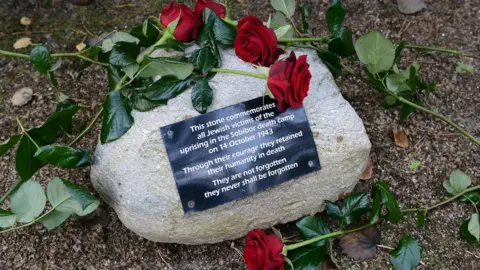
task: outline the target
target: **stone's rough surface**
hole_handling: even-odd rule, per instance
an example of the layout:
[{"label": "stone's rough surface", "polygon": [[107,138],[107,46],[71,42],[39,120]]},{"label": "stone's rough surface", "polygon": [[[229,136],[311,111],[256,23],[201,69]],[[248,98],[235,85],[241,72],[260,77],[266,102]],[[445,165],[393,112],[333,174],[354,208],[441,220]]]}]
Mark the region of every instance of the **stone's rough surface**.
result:
[{"label": "stone's rough surface", "polygon": [[[198,115],[191,103],[190,90],[169,101],[168,106],[163,106],[146,113],[134,112],[135,125],[126,134],[117,141],[103,145],[98,145],[91,171],[91,178],[94,186],[105,201],[115,210],[125,226],[141,236],[154,241],[190,244],[212,243],[240,237],[255,228],[265,228],[271,225],[295,220],[303,216],[315,214],[323,209],[325,200],[335,201],[340,193],[351,191],[358,180],[368,159],[371,146],[362,122],[353,109],[342,97],[330,73],[313,51],[297,50],[297,55],[307,54],[311,72],[313,76],[308,97],[303,102],[312,130],[323,170],[287,182],[262,192],[205,211],[190,215],[184,215],[174,179],[160,133],[159,127],[183,120]],[[214,90],[214,99],[210,111],[262,96],[267,81],[250,77],[219,73],[210,82]],[[233,50],[222,51],[223,68],[256,72],[254,67],[239,60]],[[336,140],[341,136],[343,140]]]}]

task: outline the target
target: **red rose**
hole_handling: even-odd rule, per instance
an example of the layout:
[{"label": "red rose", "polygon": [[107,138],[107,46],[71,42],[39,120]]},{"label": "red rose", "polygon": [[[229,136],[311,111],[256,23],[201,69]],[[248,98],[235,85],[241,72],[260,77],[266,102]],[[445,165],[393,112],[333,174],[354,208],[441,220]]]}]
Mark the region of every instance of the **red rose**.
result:
[{"label": "red rose", "polygon": [[224,5],[214,2],[211,0],[197,0],[197,2],[195,6],[195,12],[198,18],[201,18],[202,12],[205,8],[208,8],[215,12],[216,15],[222,18],[224,18],[226,13],[226,10]]},{"label": "red rose", "polygon": [[251,14],[239,21],[237,26],[238,32],[237,36],[234,42],[234,46],[236,54],[242,60],[258,65],[269,66],[275,62],[284,51],[278,47],[278,40],[273,30],[265,26],[261,20]]},{"label": "red rose", "polygon": [[309,70],[309,65],[307,62],[307,56],[303,55],[296,59],[295,53],[292,51],[289,57],[284,60],[276,62],[270,69],[267,84],[270,91],[278,102],[278,111],[283,112],[290,108],[296,108],[301,107],[304,99],[307,95],[309,88],[310,80],[312,76]]},{"label": "red rose", "polygon": [[173,2],[173,3],[164,7],[160,16],[161,24],[166,27],[180,16],[180,18],[176,28],[174,32],[174,36],[176,40],[187,43],[195,40],[198,36],[199,32],[201,29],[202,23],[195,15],[193,11],[189,9],[186,5],[182,4],[178,4]]},{"label": "red rose", "polygon": [[284,257],[282,254],[283,244],[280,238],[275,235],[267,235],[263,230],[257,229],[248,233],[245,239],[245,246],[243,254],[249,270],[284,270]]}]

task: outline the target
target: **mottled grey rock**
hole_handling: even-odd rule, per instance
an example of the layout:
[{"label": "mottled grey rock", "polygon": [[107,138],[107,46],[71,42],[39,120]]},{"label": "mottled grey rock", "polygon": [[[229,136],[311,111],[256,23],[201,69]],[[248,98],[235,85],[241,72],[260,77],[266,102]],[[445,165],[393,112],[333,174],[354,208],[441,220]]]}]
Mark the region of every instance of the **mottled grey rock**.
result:
[{"label": "mottled grey rock", "polygon": [[421,10],[426,7],[424,0],[397,0],[398,7],[401,12],[407,14],[412,14],[417,12]]},{"label": "mottled grey rock", "polygon": [[[297,50],[297,54],[308,54],[308,60],[313,77],[311,81],[309,94],[303,103],[312,129],[323,170],[287,182],[262,192],[201,212],[186,216],[183,212],[182,207],[165,148],[158,128],[198,115],[191,103],[190,90],[169,101],[169,104],[146,113],[134,112],[135,124],[125,135],[115,142],[97,146],[91,173],[91,180],[102,198],[114,209],[125,226],[141,236],[154,241],[190,244],[212,243],[240,237],[255,228],[265,228],[271,225],[288,222],[323,210],[325,200],[337,200],[339,193],[351,191],[358,180],[368,159],[371,145],[361,120],[350,105],[343,98],[334,82],[332,76],[313,51]],[[255,78],[226,74],[217,74],[211,82],[214,92],[214,100],[210,110],[214,110],[262,96],[267,81]],[[222,51],[223,68],[243,70],[255,72],[255,68],[237,58],[233,50]]]}]

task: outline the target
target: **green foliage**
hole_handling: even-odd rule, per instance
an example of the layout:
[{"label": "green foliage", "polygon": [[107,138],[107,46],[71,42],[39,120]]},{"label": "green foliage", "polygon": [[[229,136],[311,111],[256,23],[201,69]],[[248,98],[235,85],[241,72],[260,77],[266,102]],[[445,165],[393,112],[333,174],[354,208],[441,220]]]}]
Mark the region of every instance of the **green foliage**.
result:
[{"label": "green foliage", "polygon": [[13,213],[12,212],[1,209],[0,210],[0,228],[5,228],[12,227],[16,222],[16,215]]},{"label": "green foliage", "polygon": [[353,41],[352,32],[348,29],[342,26],[341,26],[335,34],[329,41],[328,44],[328,50],[343,57],[347,57],[353,55],[355,51],[354,44],[353,46]]},{"label": "green foliage", "polygon": [[42,188],[40,184],[33,180],[29,180],[22,185],[12,196],[10,202],[11,210],[16,216],[18,222],[27,223],[32,221],[42,213],[46,204],[46,197]]},{"label": "green foliage", "polygon": [[125,67],[131,65],[136,64],[136,58],[140,51],[140,47],[133,43],[119,42],[114,45],[110,53],[109,59],[109,63],[114,66],[121,67]]},{"label": "green foliage", "polygon": [[157,58],[152,58],[146,57],[140,66],[139,77],[144,78],[158,76],[173,76],[181,80],[185,79],[192,74],[193,70],[193,65],[188,62],[176,60],[169,58],[165,58],[161,57]]},{"label": "green foliage", "polygon": [[474,214],[473,214],[471,218],[463,222],[461,226],[460,227],[460,235],[466,240],[472,243],[473,243],[474,247],[476,248],[480,247],[480,242],[477,236],[476,236],[478,232],[478,217],[478,213]]},{"label": "green foliage", "polygon": [[36,139],[31,140],[28,136],[24,135],[20,141],[19,145],[17,149],[15,159],[16,157],[16,170],[19,175],[21,179],[25,181],[29,179],[42,167],[43,163],[39,160],[33,157],[38,149],[37,146],[42,146],[39,141],[35,140]]},{"label": "green foliage", "polygon": [[465,202],[471,203],[476,204],[474,205],[480,204],[480,192],[473,191],[465,194],[460,198],[460,201]]},{"label": "green foliage", "polygon": [[461,171],[459,170],[454,170],[451,174],[448,180],[443,181],[443,186],[450,194],[455,195],[462,192],[466,189],[471,185],[471,181],[470,177]]},{"label": "green foliage", "polygon": [[20,135],[15,135],[8,139],[7,139],[0,144],[0,156],[2,156],[10,149],[14,146],[20,141],[21,137]]},{"label": "green foliage", "polygon": [[112,50],[115,44],[122,42],[125,43],[130,43],[139,44],[140,40],[134,36],[128,33],[124,32],[116,32],[109,38],[104,40],[101,47],[103,52],[108,52]]},{"label": "green foliage", "polygon": [[217,63],[217,60],[211,49],[208,47],[203,47],[193,52],[191,58],[192,63],[195,69],[200,71],[204,75],[208,73],[212,68],[214,68]]},{"label": "green foliage", "polygon": [[291,18],[293,15],[295,11],[295,0],[270,0],[270,2],[272,6],[275,10],[279,11],[286,15],[287,17]]},{"label": "green foliage", "polygon": [[123,76],[123,72],[118,68],[111,65],[107,66],[108,88],[110,92],[116,89],[116,87],[121,80]]},{"label": "green foliage", "polygon": [[161,45],[157,45],[156,48],[172,49],[176,51],[184,52],[185,50],[185,45],[181,42],[174,40],[167,40],[164,44]]},{"label": "green foliage", "polygon": [[480,240],[480,217],[479,213],[474,213],[471,218],[468,224],[468,230],[471,235],[477,240],[477,244]]},{"label": "green foliage", "polygon": [[466,72],[473,73],[474,70],[473,67],[470,66],[462,62],[457,62],[456,72],[458,73],[462,73]]},{"label": "green foliage", "polygon": [[[307,246],[293,250],[289,251],[287,255],[288,259],[293,263],[294,270],[308,270],[317,269],[321,262],[325,259],[326,252],[326,248],[323,244],[322,246]],[[293,270],[290,265],[287,264],[285,268],[288,270]]]},{"label": "green foliage", "polygon": [[417,214],[417,227],[424,227],[425,223],[426,215],[426,211],[418,211]]},{"label": "green foliage", "polygon": [[378,31],[372,31],[367,34],[363,36],[358,39],[355,45],[355,49],[358,56],[361,62],[366,65],[368,70],[373,74],[377,74],[381,72],[390,70],[393,64],[395,57],[395,47],[391,41],[382,36]]},{"label": "green foliage", "polygon": [[209,9],[205,9],[203,12],[204,25],[197,39],[197,43],[202,47],[209,44],[213,41],[220,44],[227,45],[233,45],[234,40],[237,34],[236,28],[233,26],[227,23],[216,15],[214,12]]},{"label": "green foliage", "polygon": [[[400,221],[402,217],[401,211],[398,205],[397,199],[395,197],[390,191],[387,182],[383,181],[384,180],[379,180],[373,185],[372,190],[372,198],[374,198],[374,206],[372,209],[371,217],[371,221],[375,222],[378,218],[381,211],[381,205],[384,205],[388,210],[389,215],[388,216],[388,220],[393,223]],[[378,203],[381,202],[381,204]]]},{"label": "green foliage", "polygon": [[37,71],[43,74],[47,74],[50,70],[51,66],[51,62],[52,60],[47,48],[43,46],[40,45],[33,48],[30,53],[31,61],[33,65]]},{"label": "green foliage", "polygon": [[191,98],[193,106],[198,112],[202,113],[202,114],[206,112],[208,108],[212,103],[213,99],[213,90],[209,85],[208,80],[205,78],[201,78],[203,79],[198,80],[192,90]]},{"label": "green foliage", "polygon": [[132,109],[129,103],[127,98],[122,95],[119,91],[113,91],[108,94],[107,99],[103,105],[104,113],[102,126],[101,133],[101,144],[113,141],[119,138],[128,131],[133,124],[134,120],[130,113]]},{"label": "green foliage", "polygon": [[341,75],[342,71],[342,67],[340,58],[335,54],[328,51],[322,48],[317,48],[317,53],[319,57],[327,67],[332,74],[335,78]]},{"label": "green foliage", "polygon": [[139,40],[138,44],[143,47],[148,47],[154,44],[157,40],[159,35],[159,31],[156,26],[153,22],[147,19],[140,25],[138,25],[131,29],[130,34],[132,36],[138,39]]},{"label": "green foliage", "polygon": [[[296,223],[298,229],[303,238],[303,239],[307,240],[313,238],[323,235],[329,234],[330,232],[327,224],[319,217],[309,216],[302,219]],[[322,246],[327,244],[328,240],[322,240],[312,244],[312,246]]]},{"label": "green foliage", "polygon": [[89,151],[85,149],[76,149],[71,147],[65,146],[61,146],[47,145],[39,148],[35,154],[34,157],[41,161],[45,163],[56,165],[65,168],[69,168],[84,167],[89,165]]},{"label": "green foliage", "polygon": [[301,24],[301,31],[302,33],[306,33],[309,29],[309,25],[308,20],[309,18],[312,14],[312,7],[310,3],[305,1],[303,1],[300,5]]},{"label": "green foliage", "polygon": [[344,20],[346,12],[345,9],[341,3],[340,0],[332,0],[330,7],[327,9],[326,14],[326,19],[329,31],[332,33],[336,33],[340,31],[341,26]]},{"label": "green foliage", "polygon": [[420,262],[420,248],[417,241],[410,236],[406,234],[400,241],[396,249],[390,252],[390,260],[392,264],[396,270],[410,270],[416,268]]},{"label": "green foliage", "polygon": [[368,194],[364,192],[353,192],[344,199],[341,207],[338,205],[330,201],[326,201],[327,214],[331,215],[335,217],[344,223],[348,225],[352,223],[369,210],[369,203]]}]

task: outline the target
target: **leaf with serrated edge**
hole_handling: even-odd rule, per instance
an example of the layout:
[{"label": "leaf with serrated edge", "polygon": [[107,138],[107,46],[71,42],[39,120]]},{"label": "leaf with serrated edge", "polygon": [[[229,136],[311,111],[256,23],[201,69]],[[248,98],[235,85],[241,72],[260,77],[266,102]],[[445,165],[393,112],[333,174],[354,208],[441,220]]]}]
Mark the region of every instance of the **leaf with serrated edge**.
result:
[{"label": "leaf with serrated edge", "polygon": [[175,60],[168,58],[146,58],[142,64],[140,68],[138,77],[143,78],[147,77],[162,76],[168,76],[170,75],[182,80],[190,76],[193,71],[193,66],[191,63]]},{"label": "leaf with serrated edge", "polygon": [[53,178],[49,183],[47,187],[47,194],[48,198],[54,209],[58,211],[72,214],[76,214],[83,213],[87,207],[94,203],[98,200],[93,196],[84,190],[76,186],[64,179],[58,178]]},{"label": "leaf with serrated edge", "polygon": [[473,214],[468,224],[468,229],[469,233],[477,239],[477,241],[480,241],[480,215],[477,213]]},{"label": "leaf with serrated edge", "polygon": [[[329,234],[330,232],[326,223],[319,217],[309,216],[302,219],[296,223],[297,228],[299,229],[300,233],[305,240],[309,239],[323,235]],[[311,245],[317,246],[321,246],[326,244],[328,240],[321,240]]]},{"label": "leaf with serrated edge", "polygon": [[277,38],[278,39],[279,39],[286,36],[288,32],[292,30],[292,26],[290,25],[285,25],[275,30],[274,32]]},{"label": "leaf with serrated edge", "polygon": [[[326,254],[326,246],[318,246],[314,247],[310,246],[306,246],[296,249],[292,250],[288,252],[287,256],[291,261],[293,265],[295,270],[312,270],[317,268],[324,259]],[[286,270],[292,270],[290,265],[286,265]]]},{"label": "leaf with serrated edge", "polygon": [[5,153],[19,142],[21,138],[21,135],[16,135],[12,137],[8,139],[7,139],[0,144],[0,156],[4,155]]},{"label": "leaf with serrated edge", "polygon": [[33,180],[28,180],[27,182],[23,183],[17,191],[15,191],[10,200],[11,210],[17,217],[17,221],[22,223],[26,223],[30,222],[40,215],[44,209],[46,204],[46,197],[41,185],[37,182]]},{"label": "leaf with serrated edge", "polygon": [[103,105],[104,111],[101,133],[101,143],[104,143],[116,140],[126,133],[134,123],[134,120],[131,114],[131,108],[127,98],[126,98],[118,91],[113,91],[108,94],[107,99]]},{"label": "leaf with serrated edge", "polygon": [[377,74],[384,71],[388,71],[392,66],[394,61],[395,55],[395,47],[392,42],[385,38],[380,33],[376,31],[372,31],[358,39],[355,45],[355,49],[360,61],[366,65],[368,70],[373,74]]},{"label": "leaf with serrated edge", "polygon": [[114,45],[119,42],[135,43],[138,44],[140,40],[137,38],[128,33],[124,32],[116,32],[111,38],[107,39],[105,39],[102,43],[102,48],[103,52],[107,52],[111,51]]},{"label": "leaf with serrated edge", "polygon": [[71,147],[65,146],[60,146],[48,145],[40,147],[35,154],[34,157],[46,163],[56,165],[65,168],[69,168],[84,167],[89,165],[89,151],[85,149],[76,149]]},{"label": "leaf with serrated edge", "polygon": [[62,224],[69,218],[71,214],[67,212],[62,212],[55,210],[53,210],[47,214],[38,221],[48,230],[52,230],[56,228]]}]

